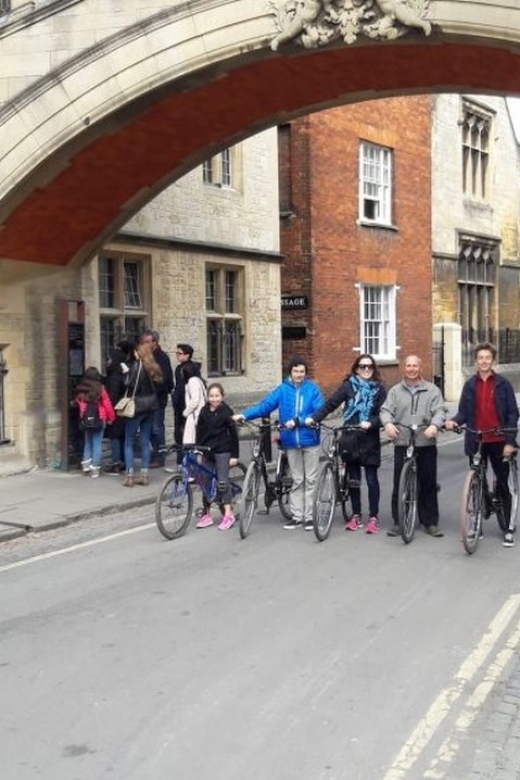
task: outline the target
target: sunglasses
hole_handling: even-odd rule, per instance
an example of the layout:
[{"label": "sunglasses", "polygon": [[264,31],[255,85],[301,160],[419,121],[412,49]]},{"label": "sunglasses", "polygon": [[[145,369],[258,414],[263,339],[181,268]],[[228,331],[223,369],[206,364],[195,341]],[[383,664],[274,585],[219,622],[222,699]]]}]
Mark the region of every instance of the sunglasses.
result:
[{"label": "sunglasses", "polygon": [[358,366],[358,368],[364,370],[364,369],[368,369],[372,370],[374,368],[374,364],[370,363],[359,363]]}]

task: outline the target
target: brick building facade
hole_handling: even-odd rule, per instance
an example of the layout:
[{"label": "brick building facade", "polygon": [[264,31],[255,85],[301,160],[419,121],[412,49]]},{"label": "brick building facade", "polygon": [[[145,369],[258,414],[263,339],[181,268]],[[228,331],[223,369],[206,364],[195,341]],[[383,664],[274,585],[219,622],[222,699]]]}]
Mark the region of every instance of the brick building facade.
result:
[{"label": "brick building facade", "polygon": [[282,317],[284,361],[295,351],[308,356],[312,374],[327,391],[333,388],[349,369],[359,351],[371,351],[378,359],[386,384],[392,384],[399,376],[398,360],[411,352],[422,356],[425,376],[432,375],[431,163],[431,97],[421,96],[363,103],[314,114],[279,128],[281,232],[281,249],[286,258],[282,271],[282,296],[302,296],[308,308],[284,307]]}]

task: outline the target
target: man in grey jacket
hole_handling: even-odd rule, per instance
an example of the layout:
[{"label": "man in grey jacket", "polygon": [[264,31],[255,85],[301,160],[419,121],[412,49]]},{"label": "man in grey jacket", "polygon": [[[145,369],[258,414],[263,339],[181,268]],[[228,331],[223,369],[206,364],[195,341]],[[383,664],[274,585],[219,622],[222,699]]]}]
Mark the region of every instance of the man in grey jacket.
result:
[{"label": "man in grey jacket", "polygon": [[436,437],[446,418],[446,408],[440,389],[434,384],[423,379],[421,372],[421,359],[415,355],[409,355],[404,361],[404,375],[402,380],[391,388],[381,408],[380,418],[386,434],[395,445],[392,503],[392,514],[394,526],[386,532],[388,536],[400,536],[398,521],[398,497],[399,481],[409,439],[409,430],[406,426],[417,425],[421,426],[416,441],[418,449],[418,457],[417,461],[419,490],[418,501],[418,516],[427,533],[435,537],[442,537],[443,533],[439,528],[439,515],[437,493],[437,456]]}]

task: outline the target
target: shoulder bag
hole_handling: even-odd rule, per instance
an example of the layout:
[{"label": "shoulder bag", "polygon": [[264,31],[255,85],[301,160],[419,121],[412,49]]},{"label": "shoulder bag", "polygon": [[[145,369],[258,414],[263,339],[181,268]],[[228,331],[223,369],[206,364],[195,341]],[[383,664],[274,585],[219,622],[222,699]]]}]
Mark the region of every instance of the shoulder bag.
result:
[{"label": "shoulder bag", "polygon": [[131,395],[125,394],[116,404],[114,407],[116,414],[120,417],[131,418],[135,417],[136,411],[135,400],[135,396],[141,370],[141,362],[139,362],[138,370],[132,393]]}]

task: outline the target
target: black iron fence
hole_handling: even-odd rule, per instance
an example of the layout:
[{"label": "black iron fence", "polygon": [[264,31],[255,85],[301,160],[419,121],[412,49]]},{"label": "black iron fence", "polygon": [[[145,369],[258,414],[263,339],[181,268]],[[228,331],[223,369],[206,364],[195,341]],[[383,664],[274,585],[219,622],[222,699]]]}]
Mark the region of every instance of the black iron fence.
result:
[{"label": "black iron fence", "polygon": [[507,364],[520,363],[520,330],[507,328],[499,331],[498,345],[498,361],[502,364]]}]

